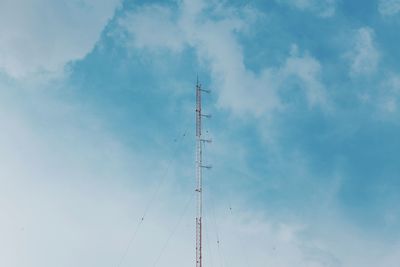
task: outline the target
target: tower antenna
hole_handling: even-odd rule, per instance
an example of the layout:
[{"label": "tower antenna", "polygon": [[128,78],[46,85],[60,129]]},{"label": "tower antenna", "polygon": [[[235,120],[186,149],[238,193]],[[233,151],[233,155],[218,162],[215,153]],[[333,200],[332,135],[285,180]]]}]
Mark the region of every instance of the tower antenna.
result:
[{"label": "tower antenna", "polygon": [[202,117],[210,118],[212,115],[207,115],[202,113],[202,92],[210,93],[210,91],[202,89],[197,76],[196,91],[196,189],[195,189],[197,197],[196,225],[196,267],[202,267],[202,168],[210,169],[212,166],[203,165],[202,152],[202,148],[204,143],[210,143],[211,140],[202,138]]}]

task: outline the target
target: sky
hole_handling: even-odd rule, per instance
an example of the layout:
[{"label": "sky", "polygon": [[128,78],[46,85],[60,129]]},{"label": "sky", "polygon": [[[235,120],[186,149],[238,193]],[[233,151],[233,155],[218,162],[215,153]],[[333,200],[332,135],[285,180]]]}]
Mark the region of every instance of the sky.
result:
[{"label": "sky", "polygon": [[188,266],[195,264],[195,123],[195,86],[197,77],[210,94],[204,95],[204,109],[213,116],[204,122],[204,131],[213,142],[204,148],[204,161],[214,167],[204,172],[204,266],[227,267],[251,266],[258,267],[397,267],[400,260],[400,160],[396,154],[400,149],[400,35],[400,0],[238,0],[228,1],[206,0],[78,0],[64,1],[42,0],[1,0],[0,6],[0,265],[14,267],[56,267]]}]

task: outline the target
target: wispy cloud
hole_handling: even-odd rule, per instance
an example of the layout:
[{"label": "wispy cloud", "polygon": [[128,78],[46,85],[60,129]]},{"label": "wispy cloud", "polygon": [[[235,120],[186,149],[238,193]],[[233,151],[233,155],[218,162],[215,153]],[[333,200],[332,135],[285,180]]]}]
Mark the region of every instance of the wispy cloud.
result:
[{"label": "wispy cloud", "polygon": [[[279,96],[279,92],[285,80],[294,76],[299,80],[310,105],[326,104],[325,89],[319,78],[321,67],[317,60],[310,55],[300,56],[296,54],[289,55],[284,65],[277,68],[264,68],[259,73],[255,73],[246,67],[244,61],[243,49],[237,38],[237,33],[245,33],[253,24],[258,15],[256,11],[248,7],[239,10],[231,8],[221,9],[218,5],[214,5],[201,1],[183,1],[176,11],[168,7],[155,5],[137,8],[120,21],[120,25],[124,27],[133,38],[127,43],[137,48],[151,49],[169,49],[174,52],[179,52],[185,47],[194,48],[200,61],[204,63],[209,67],[214,83],[212,87],[218,88],[219,98],[218,102],[221,107],[227,108],[237,114],[250,114],[259,116],[269,111],[282,109],[282,102]],[[204,12],[205,8],[215,14],[218,19],[214,19],[210,16],[205,16]],[[162,34],[153,34],[159,27],[162,27]]]},{"label": "wispy cloud", "polygon": [[374,30],[367,27],[358,29],[355,33],[355,37],[353,43],[353,47],[351,51],[346,55],[350,60],[350,70],[352,75],[356,75],[371,74],[375,72],[379,63],[380,57],[380,53],[376,46],[374,38]]},{"label": "wispy cloud", "polygon": [[400,75],[393,74],[389,74],[386,79],[382,83],[379,90],[378,95],[378,103],[379,109],[385,113],[387,113],[384,115],[392,114],[396,114],[398,110],[398,108],[400,97]]},{"label": "wispy cloud", "polygon": [[391,16],[395,15],[400,12],[400,1],[398,0],[379,0],[378,9],[380,13],[381,14],[385,16]]},{"label": "wispy cloud", "polygon": [[335,15],[336,5],[337,0],[277,0],[277,2],[284,4],[290,5],[298,9],[306,11],[310,11],[317,14],[318,16],[323,17],[331,17]]}]

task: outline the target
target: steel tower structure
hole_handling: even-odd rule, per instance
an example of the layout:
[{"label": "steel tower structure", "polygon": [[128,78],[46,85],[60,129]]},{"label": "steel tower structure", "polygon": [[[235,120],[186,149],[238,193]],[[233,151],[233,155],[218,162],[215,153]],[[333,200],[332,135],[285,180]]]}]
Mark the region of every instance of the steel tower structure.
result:
[{"label": "steel tower structure", "polygon": [[203,160],[202,150],[204,142],[211,142],[211,140],[203,139],[202,136],[202,117],[210,118],[211,116],[202,113],[202,92],[210,93],[210,91],[202,89],[202,88],[197,79],[196,90],[196,189],[195,189],[197,197],[196,224],[196,267],[202,267],[202,200],[202,168],[210,168],[212,167],[203,165]]}]

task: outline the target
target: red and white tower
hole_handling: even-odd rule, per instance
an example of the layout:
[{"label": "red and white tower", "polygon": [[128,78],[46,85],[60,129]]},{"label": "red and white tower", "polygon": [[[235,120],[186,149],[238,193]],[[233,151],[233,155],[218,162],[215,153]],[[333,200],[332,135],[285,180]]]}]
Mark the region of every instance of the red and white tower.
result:
[{"label": "red and white tower", "polygon": [[203,139],[202,136],[202,117],[210,118],[210,115],[206,115],[202,113],[202,105],[201,100],[202,92],[210,93],[210,91],[202,89],[197,79],[196,90],[196,189],[195,189],[197,197],[196,225],[196,267],[202,267],[202,189],[202,168],[210,168],[212,167],[203,165],[202,152],[203,144],[206,142],[211,142],[211,140]]}]

